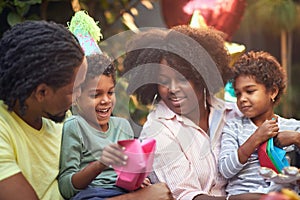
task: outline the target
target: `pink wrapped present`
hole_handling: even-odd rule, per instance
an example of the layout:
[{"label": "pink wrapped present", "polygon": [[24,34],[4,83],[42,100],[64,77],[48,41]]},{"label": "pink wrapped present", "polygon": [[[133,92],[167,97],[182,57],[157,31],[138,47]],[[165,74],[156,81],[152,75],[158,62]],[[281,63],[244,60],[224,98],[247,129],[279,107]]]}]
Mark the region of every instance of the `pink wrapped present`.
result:
[{"label": "pink wrapped present", "polygon": [[126,140],[118,141],[118,145],[119,144],[127,149],[123,152],[128,156],[127,165],[123,166],[113,166],[118,176],[116,183],[117,186],[125,189],[131,191],[138,189],[140,187],[144,180],[149,174],[152,170],[152,167],[154,158],[154,154],[156,145],[156,141],[153,139],[148,139],[141,142],[135,138],[130,140]]}]

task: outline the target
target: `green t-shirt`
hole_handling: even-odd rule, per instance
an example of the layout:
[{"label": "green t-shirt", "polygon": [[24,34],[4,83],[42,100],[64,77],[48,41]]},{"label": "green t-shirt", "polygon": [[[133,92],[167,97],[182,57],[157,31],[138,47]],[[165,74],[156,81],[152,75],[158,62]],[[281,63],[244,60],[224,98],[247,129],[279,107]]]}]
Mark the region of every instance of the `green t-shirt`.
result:
[{"label": "green t-shirt", "polygon": [[[99,160],[104,147],[112,143],[116,143],[120,140],[131,139],[135,136],[128,121],[125,119],[117,117],[110,117],[109,124],[109,129],[105,132],[100,131],[90,126],[80,115],[74,115],[66,120],[64,124],[63,131],[62,144],[60,162],[59,187],[61,194],[66,198],[72,198],[79,190],[74,188],[71,181],[71,177],[77,172],[84,168],[90,163]],[[116,188],[115,184],[117,176],[113,168],[108,168],[101,173],[94,179],[90,185],[92,187],[112,188]]]}]

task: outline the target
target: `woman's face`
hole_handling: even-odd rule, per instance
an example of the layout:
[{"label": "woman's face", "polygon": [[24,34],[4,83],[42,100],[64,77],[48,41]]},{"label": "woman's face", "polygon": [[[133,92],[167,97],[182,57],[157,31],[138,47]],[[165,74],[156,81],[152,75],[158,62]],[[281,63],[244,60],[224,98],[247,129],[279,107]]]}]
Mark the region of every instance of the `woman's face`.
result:
[{"label": "woman's face", "polygon": [[101,75],[100,76],[88,81],[87,82],[82,90],[81,96],[78,98],[77,103],[78,111],[81,116],[85,118],[88,123],[95,128],[103,131],[107,131],[108,127],[108,123],[112,112],[116,102],[115,94],[114,89],[115,91],[115,87],[112,76]]},{"label": "woman's face", "polygon": [[196,90],[194,84],[186,79],[184,76],[177,71],[171,68],[164,58],[161,62],[162,66],[161,66],[158,78],[158,91],[161,98],[170,109],[177,114],[185,116],[189,118],[194,118],[195,116],[199,116],[199,102],[203,102],[202,92],[195,92]]}]

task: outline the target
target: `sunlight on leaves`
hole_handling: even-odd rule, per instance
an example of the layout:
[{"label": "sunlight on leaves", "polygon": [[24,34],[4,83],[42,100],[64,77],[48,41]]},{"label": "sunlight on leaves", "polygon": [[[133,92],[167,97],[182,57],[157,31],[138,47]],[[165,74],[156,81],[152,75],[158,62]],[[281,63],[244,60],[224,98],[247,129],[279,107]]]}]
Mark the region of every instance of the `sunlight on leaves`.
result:
[{"label": "sunlight on leaves", "polygon": [[143,0],[141,2],[142,5],[146,7],[146,8],[150,10],[153,9],[153,3],[152,5],[151,1]]},{"label": "sunlight on leaves", "polygon": [[129,29],[135,32],[139,32],[139,31],[134,21],[134,19],[131,14],[130,14],[126,12],[122,15],[123,22]]}]

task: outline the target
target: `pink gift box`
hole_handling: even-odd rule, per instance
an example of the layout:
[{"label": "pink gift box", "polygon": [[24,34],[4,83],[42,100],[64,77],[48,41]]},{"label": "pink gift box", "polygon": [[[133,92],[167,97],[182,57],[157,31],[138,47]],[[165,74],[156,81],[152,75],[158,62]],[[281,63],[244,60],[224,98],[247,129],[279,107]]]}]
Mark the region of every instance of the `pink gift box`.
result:
[{"label": "pink gift box", "polygon": [[138,189],[140,187],[144,180],[149,174],[152,170],[152,167],[154,158],[154,154],[156,145],[156,141],[153,139],[148,139],[141,142],[135,138],[130,140],[126,140],[118,141],[118,144],[126,148],[124,152],[128,157],[127,164],[124,166],[114,166],[114,170],[115,170],[118,176],[116,183],[117,186],[125,189],[131,191]]}]

